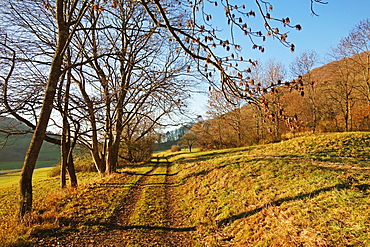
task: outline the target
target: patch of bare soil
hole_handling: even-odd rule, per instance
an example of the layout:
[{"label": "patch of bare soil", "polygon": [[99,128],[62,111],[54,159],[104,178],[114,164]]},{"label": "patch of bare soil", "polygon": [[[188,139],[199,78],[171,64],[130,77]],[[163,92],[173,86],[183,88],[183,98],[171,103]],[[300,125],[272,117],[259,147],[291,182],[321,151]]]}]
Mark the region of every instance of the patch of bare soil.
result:
[{"label": "patch of bare soil", "polygon": [[[41,238],[36,241],[37,246],[120,246],[171,246],[182,247],[193,246],[192,241],[192,232],[196,230],[194,227],[190,227],[185,224],[185,218],[181,210],[177,204],[176,187],[174,184],[174,174],[171,174],[171,163],[160,163],[156,166],[154,166],[152,170],[145,174],[137,174],[140,178],[132,187],[129,192],[124,198],[119,207],[115,209],[115,215],[110,224],[100,230],[80,230],[59,236],[52,236],[48,238]],[[165,182],[157,184],[155,188],[150,195],[154,198],[160,197],[164,198],[165,205],[154,205],[152,210],[145,210],[145,212],[152,212],[154,215],[140,215],[140,219],[150,219],[153,217],[158,217],[158,212],[164,212],[161,216],[161,224],[152,224],[156,220],[147,223],[141,224],[132,223],[132,217],[136,210],[140,210],[137,205],[139,201],[146,200],[143,196],[143,191],[148,186],[152,186],[147,182],[152,176],[165,176]],[[160,165],[167,165],[166,174],[154,174]]]}]

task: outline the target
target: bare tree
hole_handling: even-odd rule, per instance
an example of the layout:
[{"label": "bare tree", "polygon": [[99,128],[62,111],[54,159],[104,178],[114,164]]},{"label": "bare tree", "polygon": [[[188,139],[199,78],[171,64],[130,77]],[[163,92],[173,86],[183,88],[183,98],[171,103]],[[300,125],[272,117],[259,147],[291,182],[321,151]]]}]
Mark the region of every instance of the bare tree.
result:
[{"label": "bare tree", "polygon": [[368,106],[370,104],[370,50],[369,52],[370,44],[370,19],[365,19],[357,24],[350,32],[346,37],[342,38],[338,46],[342,47],[340,52],[345,56],[349,58],[353,64],[352,69],[356,75],[358,87],[356,87],[360,93],[366,98]]},{"label": "bare tree", "polygon": [[[80,26],[86,33],[76,38],[77,50],[81,51],[85,60],[91,61],[81,66],[76,70],[79,78],[75,78],[82,96],[79,105],[83,106],[88,117],[86,118],[91,129],[83,139],[84,144],[90,149],[98,171],[102,174],[115,172],[117,165],[120,144],[122,140],[122,132],[126,129],[126,135],[123,140],[129,142],[137,142],[154,129],[164,115],[169,114],[175,109],[184,106],[183,101],[188,97],[185,90],[188,83],[181,77],[186,68],[183,55],[174,47],[174,43],[169,41],[166,35],[149,21],[145,11],[139,3],[122,3],[110,11],[102,12],[98,9],[90,12],[84,27]],[[136,128],[138,118],[149,124],[144,128]],[[135,130],[140,133],[132,134]],[[105,45],[100,41],[105,40]]]},{"label": "bare tree", "polygon": [[308,99],[309,110],[311,114],[311,125],[313,134],[316,130],[320,115],[319,102],[317,89],[317,85],[316,85],[314,80],[313,80],[311,71],[314,68],[318,61],[318,54],[314,51],[306,51],[298,55],[295,59],[290,65],[290,70],[292,74],[295,78],[302,76],[302,80],[304,84],[305,88],[305,95]]},{"label": "bare tree", "polygon": [[[212,15],[206,12],[210,7],[219,3],[214,1],[199,1],[191,3],[173,0],[165,1],[154,0],[126,1],[73,0],[37,1],[4,0],[21,23],[20,29],[26,30],[34,36],[34,40],[40,40],[43,44],[54,43],[48,50],[49,58],[47,64],[49,68],[46,84],[39,87],[45,92],[40,102],[40,107],[37,122],[32,140],[25,159],[20,182],[20,192],[21,196],[20,209],[20,216],[30,212],[32,205],[32,176],[38,154],[45,136],[52,109],[58,83],[65,71],[64,65],[65,53],[77,31],[92,35],[98,32],[100,27],[93,25],[86,27],[80,25],[84,23],[88,23],[93,17],[126,4],[128,8],[137,7],[139,3],[151,19],[145,22],[156,28],[164,30],[171,41],[175,41],[183,52],[196,61],[196,66],[194,71],[202,73],[215,87],[219,86],[222,91],[237,95],[251,102],[257,101],[256,92],[263,89],[251,85],[250,68],[238,65],[246,62],[253,68],[255,62],[240,55],[241,47],[234,39],[233,35],[228,39],[221,39],[216,27],[212,26]],[[274,37],[294,51],[294,44],[287,42],[287,32],[280,31],[279,26],[301,29],[300,25],[292,25],[290,18],[274,18],[271,13],[273,6],[268,2],[260,0],[255,0],[256,11],[246,9],[245,5],[235,4],[228,1],[221,1],[219,7],[224,9],[225,19],[232,32],[236,29],[245,34],[252,44],[252,48],[264,51],[264,47],[258,43],[270,36]],[[104,97],[99,101],[107,106],[113,101],[110,92],[106,91],[108,84],[107,73],[102,72],[102,64],[106,65],[111,63],[99,64],[96,52],[100,39],[94,38],[88,42],[93,42],[92,51],[94,55],[88,57],[93,59],[89,66],[95,71]],[[121,109],[115,112],[116,117],[112,118],[112,111],[108,109],[103,115],[108,122],[104,125],[96,126],[92,132],[96,132],[101,128],[106,131],[114,124],[119,132],[121,123],[118,116],[123,113]],[[94,101],[88,98],[86,85],[80,86],[88,80],[79,77],[79,85],[85,102],[90,118],[95,114]],[[262,17],[264,30],[255,30],[248,26],[246,19],[255,17],[257,12]],[[115,153],[114,148],[119,141],[119,136],[111,138],[104,144],[110,147],[105,151]],[[113,158],[108,164],[113,165],[113,171],[116,164],[115,156],[103,156],[95,154],[94,158],[100,163],[104,157]],[[215,72],[207,66],[213,67],[220,76],[220,83],[216,84],[210,79]],[[213,47],[219,47],[229,54],[225,57],[217,56]],[[44,33],[51,28],[56,28],[55,36],[50,40]],[[49,20],[52,25],[42,25],[36,20]],[[184,10],[190,11],[189,19],[182,19]],[[20,5],[24,10],[30,7],[28,12],[20,12]],[[145,94],[135,94],[140,98],[145,98]],[[113,37],[109,37],[103,41],[110,42]],[[136,108],[130,109],[137,109],[143,104],[134,104]],[[315,2],[322,2],[319,0],[311,0],[311,5]],[[86,76],[87,74],[80,70],[80,75]],[[154,74],[147,74],[147,78],[154,75]],[[278,22],[279,28],[273,24]],[[101,144],[97,142],[95,149]],[[127,59],[124,64],[130,64]],[[123,86],[123,93],[127,92]],[[105,26],[100,30],[106,30]],[[135,26],[139,29],[143,26]],[[191,66],[187,70],[192,71]],[[16,2],[19,6],[14,6]]]},{"label": "bare tree", "polygon": [[189,148],[189,152],[192,152],[192,149],[197,142],[199,137],[198,137],[197,133],[193,132],[195,131],[191,129],[181,137],[181,144],[184,146]]},{"label": "bare tree", "polygon": [[[23,216],[32,210],[32,176],[38,155],[45,136],[48,123],[53,107],[53,103],[58,83],[63,72],[63,63],[64,55],[78,24],[88,8],[89,1],[71,1],[56,0],[54,7],[49,3],[22,1],[4,1],[12,11],[12,16],[16,18],[20,29],[34,37],[34,40],[39,40],[43,43],[48,43],[47,37],[43,35],[44,28],[48,29],[48,25],[36,25],[42,20],[55,20],[56,25],[51,25],[51,28],[57,26],[57,34],[55,38],[55,48],[48,51],[53,52],[53,56],[49,63],[50,67],[49,74],[45,88],[44,94],[37,122],[31,142],[26,155],[21,175],[20,186],[20,215]],[[49,39],[49,44],[53,41]],[[39,17],[43,14],[43,18]]]},{"label": "bare tree", "polygon": [[227,95],[227,98],[224,97],[224,93],[216,90],[212,90],[209,94],[207,116],[208,114],[211,119],[212,117],[217,127],[214,132],[217,133],[218,139],[218,144],[220,149],[225,144],[224,140],[228,141],[229,145],[232,144],[232,146],[238,146],[242,145],[242,136],[246,133],[242,133],[243,117],[241,111],[243,99],[239,98],[232,95]]},{"label": "bare tree", "polygon": [[[183,51],[191,57],[196,60],[197,65],[194,71],[199,71],[208,80],[210,84],[216,87],[219,85],[221,91],[236,95],[250,102],[254,102],[259,101],[259,97],[262,92],[262,88],[259,88],[251,83],[250,71],[257,64],[250,59],[246,59],[241,56],[241,45],[236,42],[233,35],[235,33],[242,33],[252,44],[252,48],[264,52],[265,48],[261,43],[269,37],[273,37],[277,39],[284,45],[294,51],[295,47],[293,43],[288,42],[287,37],[287,32],[281,32],[286,27],[301,30],[300,24],[292,25],[290,18],[274,18],[272,12],[273,6],[270,2],[255,0],[255,12],[245,5],[237,2],[227,1],[197,1],[189,3],[183,3],[180,1],[174,1],[178,5],[172,5],[173,1],[149,1],[141,0],[140,3],[142,3],[154,23],[159,27],[168,31],[174,40],[178,43]],[[225,15],[225,24],[229,26],[232,34],[230,39],[222,39],[218,28],[213,25],[212,20],[211,7],[214,12],[214,7],[219,10],[219,14]],[[262,17],[264,29],[260,30],[248,25],[247,20],[257,15]],[[175,17],[180,6],[191,12],[190,18],[185,21],[187,22],[179,21]],[[220,74],[220,83],[214,83],[213,78],[214,70]],[[224,50],[228,55],[224,57],[216,55],[216,51]],[[311,0],[311,10],[314,3],[325,3],[319,0]],[[245,64],[249,64],[249,68]],[[257,96],[256,92],[260,92]]]},{"label": "bare tree", "polygon": [[[281,62],[274,60],[270,60],[266,63],[265,80],[265,84],[262,90],[265,94],[263,98],[264,102],[262,106],[264,110],[265,114],[265,118],[270,120],[272,123],[272,128],[268,129],[273,133],[273,137],[276,141],[280,139],[280,126],[283,119],[284,112],[284,108],[281,102],[280,98],[281,92],[280,88],[275,88],[275,85],[281,85],[284,80],[286,76],[286,72],[284,66]],[[266,88],[271,87],[271,92]]]},{"label": "bare tree", "polygon": [[344,125],[343,127],[344,131],[350,131],[352,128],[352,109],[357,100],[357,91],[358,85],[356,82],[356,73],[354,69],[355,64],[351,57],[350,58],[346,48],[347,47],[340,44],[331,49],[331,54],[335,60],[332,64],[332,76],[333,74],[332,84],[326,90],[328,97],[337,107],[341,113],[343,119]]}]

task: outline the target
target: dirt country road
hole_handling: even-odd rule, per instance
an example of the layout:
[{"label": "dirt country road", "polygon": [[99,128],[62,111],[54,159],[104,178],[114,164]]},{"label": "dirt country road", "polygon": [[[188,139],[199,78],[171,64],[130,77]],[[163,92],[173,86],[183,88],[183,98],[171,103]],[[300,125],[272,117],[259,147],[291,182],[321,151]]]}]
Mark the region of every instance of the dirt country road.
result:
[{"label": "dirt country road", "polygon": [[[176,185],[174,183],[175,174],[171,174],[171,164],[166,162],[154,164],[151,170],[144,174],[135,174],[135,176],[140,176],[136,183],[130,187],[129,193],[125,196],[120,206],[116,209],[115,216],[111,224],[107,228],[96,231],[80,231],[58,237],[39,239],[36,245],[43,246],[140,246],[182,247],[180,246],[188,247],[193,246],[192,237],[196,229],[185,224],[186,218],[178,207],[175,192]],[[106,186],[128,186],[122,181],[117,181],[117,183],[105,185]]]}]

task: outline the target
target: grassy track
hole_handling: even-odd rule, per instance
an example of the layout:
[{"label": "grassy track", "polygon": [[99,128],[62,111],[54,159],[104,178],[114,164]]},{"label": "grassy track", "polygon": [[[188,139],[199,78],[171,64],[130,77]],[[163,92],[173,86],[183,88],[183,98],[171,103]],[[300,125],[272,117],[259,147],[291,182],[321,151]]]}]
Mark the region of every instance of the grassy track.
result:
[{"label": "grassy track", "polygon": [[[127,247],[132,246],[143,246],[143,243],[151,244],[158,243],[158,246],[168,246],[165,240],[166,239],[164,228],[168,226],[168,219],[166,216],[166,190],[165,186],[166,178],[166,166],[159,166],[150,176],[146,182],[134,211],[129,220],[129,226],[135,228],[133,229],[135,237],[128,241],[126,245]],[[148,242],[149,237],[150,235],[150,242]]]}]

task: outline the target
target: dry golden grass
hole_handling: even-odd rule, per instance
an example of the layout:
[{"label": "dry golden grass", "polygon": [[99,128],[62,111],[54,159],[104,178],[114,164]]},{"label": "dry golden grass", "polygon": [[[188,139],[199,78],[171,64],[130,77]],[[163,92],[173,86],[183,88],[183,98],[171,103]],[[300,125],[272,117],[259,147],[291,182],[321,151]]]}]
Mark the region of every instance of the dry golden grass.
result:
[{"label": "dry golden grass", "polygon": [[[0,221],[0,246],[31,246],[33,242],[33,238],[53,236],[70,232],[75,229],[92,228],[104,228],[105,224],[110,221],[115,209],[124,195],[137,178],[125,173],[100,178],[97,173],[78,173],[79,183],[79,187],[75,189],[68,188],[64,189],[59,189],[59,178],[48,176],[51,168],[36,169],[33,181],[34,199],[33,212],[20,222],[17,215],[18,209],[18,185],[19,174],[15,173],[3,175],[5,179],[0,182]],[[143,166],[135,169],[136,172],[144,172],[151,168]],[[123,189],[119,186],[115,186],[117,180],[128,185]],[[125,169],[125,171],[130,171],[133,169]]]},{"label": "dry golden grass", "polygon": [[182,208],[192,215],[189,219],[200,232],[199,243],[206,246],[364,246],[370,245],[370,176],[369,163],[370,133],[343,133],[304,138],[299,138],[281,143],[255,147],[192,154],[191,159],[183,158],[179,160],[176,169],[180,170],[179,179],[181,194],[185,195]]},{"label": "dry golden grass", "polygon": [[81,184],[79,190],[69,189],[59,189],[59,178],[50,178],[48,175],[52,168],[42,168],[35,170],[33,179],[34,203],[33,205],[34,211],[21,221],[18,216],[18,183],[20,173],[13,173],[1,175],[0,186],[0,246],[26,246],[31,243],[28,238],[37,229],[41,228],[46,229],[51,227],[55,227],[60,213],[59,208],[61,199],[72,196],[85,187],[84,183],[87,181],[96,179],[96,174],[91,173],[79,174]]}]

